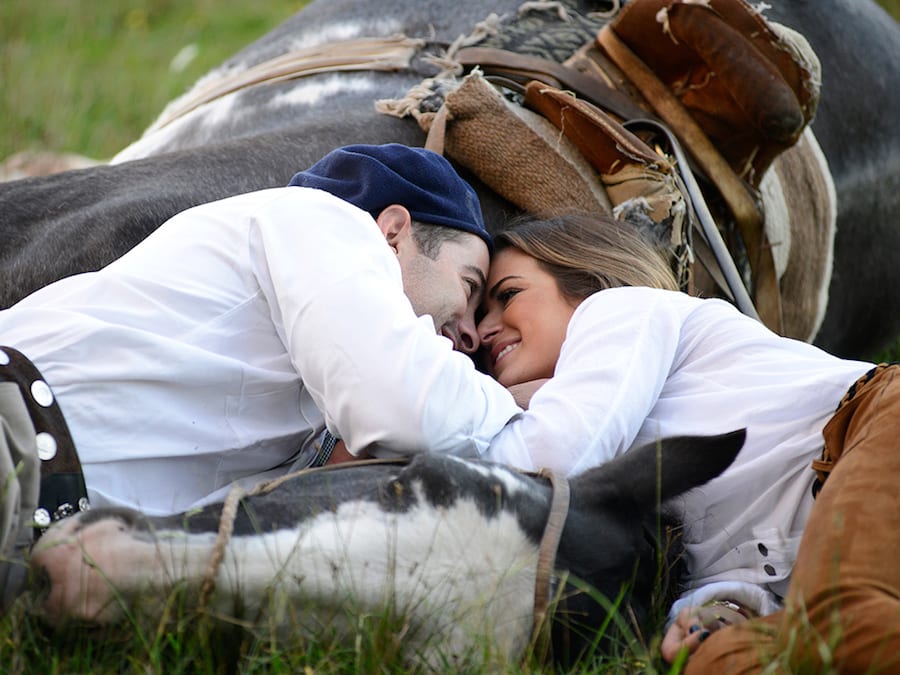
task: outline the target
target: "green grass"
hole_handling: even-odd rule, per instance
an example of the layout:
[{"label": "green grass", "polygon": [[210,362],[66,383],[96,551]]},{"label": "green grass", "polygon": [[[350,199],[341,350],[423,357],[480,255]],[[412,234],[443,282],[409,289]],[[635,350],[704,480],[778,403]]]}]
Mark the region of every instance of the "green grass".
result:
[{"label": "green grass", "polygon": [[893,15],[894,18],[900,21],[900,0],[880,0],[879,3],[883,8]]},{"label": "green grass", "polygon": [[[214,621],[209,615],[200,615],[184,607],[180,593],[173,591],[162,619],[150,621],[133,614],[109,628],[100,629],[75,626],[52,632],[25,611],[28,599],[22,597],[7,615],[0,619],[0,671],[6,675],[57,675],[65,673],[140,673],[144,675],[159,675],[239,673],[243,675],[270,673],[395,673],[420,672],[404,661],[402,648],[411,631],[410,624],[386,611],[382,615],[361,613],[347,614],[354,629],[349,639],[333,641],[324,630],[316,640],[276,636],[275,628],[264,621],[254,626]],[[568,672],[590,674],[612,673],[679,674],[681,667],[670,668],[661,661],[656,636],[647,646],[626,624],[612,653],[582,662]],[[532,654],[513,664],[493,653],[486,639],[483,644],[475,643],[470,662],[449,664],[442,672],[465,673],[504,672],[513,675],[557,672]],[[291,607],[291,611],[302,612],[302,607]],[[663,609],[658,610],[661,625]]]},{"label": "green grass", "polygon": [[[0,159],[18,151],[33,149],[73,152],[106,159],[138,137],[169,101],[186,90],[198,77],[287,18],[305,4],[305,0],[268,0],[259,3],[242,0],[119,0],[110,3],[105,0],[3,0],[0,9]],[[179,72],[170,65],[178,53],[193,44],[197,49],[196,57]]]}]

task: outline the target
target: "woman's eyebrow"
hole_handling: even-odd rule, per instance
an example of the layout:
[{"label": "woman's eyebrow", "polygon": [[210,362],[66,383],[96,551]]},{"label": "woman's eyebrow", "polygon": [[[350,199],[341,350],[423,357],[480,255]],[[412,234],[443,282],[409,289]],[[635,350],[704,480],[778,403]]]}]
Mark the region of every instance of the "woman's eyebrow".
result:
[{"label": "woman's eyebrow", "polygon": [[495,298],[499,287],[506,281],[512,279],[517,279],[522,278],[518,275],[508,275],[502,278],[495,284],[491,288],[488,293],[489,298]]}]

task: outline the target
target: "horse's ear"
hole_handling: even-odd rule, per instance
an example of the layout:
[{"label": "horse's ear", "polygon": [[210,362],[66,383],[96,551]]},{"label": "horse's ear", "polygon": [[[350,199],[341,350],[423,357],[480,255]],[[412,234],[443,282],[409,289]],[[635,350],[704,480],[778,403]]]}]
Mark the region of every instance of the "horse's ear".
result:
[{"label": "horse's ear", "polygon": [[386,207],[381,211],[376,219],[376,222],[384,235],[389,245],[396,251],[402,240],[410,235],[412,220],[409,211],[401,205],[397,204],[393,204]]},{"label": "horse's ear", "polygon": [[705,483],[722,473],[734,460],[745,442],[746,430],[742,429],[725,434],[705,437],[689,436],[668,438],[634,449],[606,464],[588,471],[573,479],[573,486],[593,503],[635,505],[640,508],[650,507]]}]

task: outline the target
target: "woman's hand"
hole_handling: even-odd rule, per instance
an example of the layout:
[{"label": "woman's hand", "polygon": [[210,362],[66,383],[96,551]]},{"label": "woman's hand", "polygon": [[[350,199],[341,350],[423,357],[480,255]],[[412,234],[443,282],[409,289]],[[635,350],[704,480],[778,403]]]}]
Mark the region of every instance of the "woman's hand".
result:
[{"label": "woman's hand", "polygon": [[550,378],[543,378],[510,386],[508,389],[512,394],[517,405],[523,409],[528,409],[531,398],[534,394]]},{"label": "woman's hand", "polygon": [[689,654],[693,654],[699,646],[711,633],[724,627],[746,621],[752,615],[749,611],[736,603],[724,600],[717,600],[702,606],[686,608],[681,611],[666,633],[661,646],[662,657],[669,663],[673,663],[682,649],[687,649]]}]

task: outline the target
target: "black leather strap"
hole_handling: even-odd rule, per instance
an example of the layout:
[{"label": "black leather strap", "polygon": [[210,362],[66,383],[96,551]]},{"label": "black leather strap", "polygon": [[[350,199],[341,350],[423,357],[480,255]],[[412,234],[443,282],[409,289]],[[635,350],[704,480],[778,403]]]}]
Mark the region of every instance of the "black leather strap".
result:
[{"label": "black leather strap", "polygon": [[52,390],[35,365],[20,352],[10,347],[0,346],[0,381],[13,382],[18,385],[36,433],[37,451],[41,461],[41,478],[39,506],[34,515],[35,523],[44,528],[54,521],[90,508],[81,465],[76,449],[61,409]]}]

